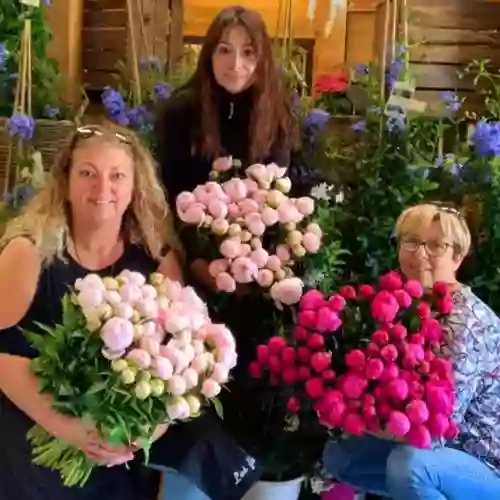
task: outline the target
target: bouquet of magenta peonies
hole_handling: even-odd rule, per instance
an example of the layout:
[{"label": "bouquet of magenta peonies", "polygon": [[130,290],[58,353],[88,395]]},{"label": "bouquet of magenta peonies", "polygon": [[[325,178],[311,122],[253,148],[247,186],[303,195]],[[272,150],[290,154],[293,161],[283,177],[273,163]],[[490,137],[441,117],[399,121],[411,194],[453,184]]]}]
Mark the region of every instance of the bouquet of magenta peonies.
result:
[{"label": "bouquet of magenta peonies", "polygon": [[452,299],[446,284],[436,283],[429,297],[424,296],[424,291],[419,282],[411,280],[405,282],[395,271],[379,277],[378,286],[362,285],[358,287],[346,286],[337,294],[327,297],[317,290],[310,290],[301,297],[291,340],[277,335],[257,348],[257,359],[250,366],[251,375],[256,379],[266,379],[284,395],[287,413],[299,421],[314,411],[320,424],[336,431],[358,436],[368,433],[396,438],[417,447],[429,447],[433,439],[454,437],[457,429],[451,418],[454,405],[454,387],[451,362],[441,354],[443,331],[440,320],[452,310]]},{"label": "bouquet of magenta peonies", "polygon": [[[178,217],[186,225],[197,229],[198,244],[207,250],[206,256],[210,261],[209,272],[216,281],[217,287],[220,291],[231,293],[235,291],[238,284],[256,284],[260,287],[268,290],[279,308],[282,304],[290,305],[298,302],[302,293],[303,285],[301,280],[293,275],[294,264],[308,253],[315,253],[320,249],[322,233],[320,227],[310,219],[315,210],[314,200],[310,197],[294,198],[287,196],[291,188],[291,180],[285,176],[286,168],[281,168],[274,164],[254,164],[244,170],[229,158],[220,158],[214,162],[210,181],[195,188],[193,192],[181,192],[175,201]],[[214,248],[216,253],[208,254]]]},{"label": "bouquet of magenta peonies", "polygon": [[[46,335],[25,333],[40,355],[32,361],[32,370],[38,379],[41,391],[52,394],[55,409],[67,415],[87,420],[109,444],[139,444],[144,450],[147,458],[153,435],[158,425],[197,417],[207,403],[212,402],[220,413],[220,404],[216,398],[236,363],[235,341],[231,333],[224,325],[211,323],[205,305],[193,290],[156,274],[151,275],[149,282],[139,273],[124,270],[119,276],[102,278],[95,274],[89,274],[75,283],[74,291],[63,298],[63,316],[61,324],[51,327],[40,325]],[[27,435],[33,447],[34,463],[59,471],[66,486],[84,485],[96,464],[80,451],[55,438],[36,424]]]}]

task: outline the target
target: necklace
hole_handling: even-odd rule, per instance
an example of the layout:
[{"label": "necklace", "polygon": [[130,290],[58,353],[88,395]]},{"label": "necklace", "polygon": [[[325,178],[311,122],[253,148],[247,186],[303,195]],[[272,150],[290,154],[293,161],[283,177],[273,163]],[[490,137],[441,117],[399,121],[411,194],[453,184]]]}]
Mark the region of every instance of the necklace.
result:
[{"label": "necklace", "polygon": [[[73,249],[77,262],[82,268],[87,269],[87,268],[84,264],[82,259],[79,253],[78,248],[75,241],[71,239]],[[110,268],[110,274],[113,275],[115,265],[118,261],[120,257],[116,258],[118,259],[113,259],[113,263],[102,268],[97,269],[97,271]],[[115,244],[110,251],[109,254],[113,254],[120,245],[120,248],[123,244],[123,240],[120,238]]]}]

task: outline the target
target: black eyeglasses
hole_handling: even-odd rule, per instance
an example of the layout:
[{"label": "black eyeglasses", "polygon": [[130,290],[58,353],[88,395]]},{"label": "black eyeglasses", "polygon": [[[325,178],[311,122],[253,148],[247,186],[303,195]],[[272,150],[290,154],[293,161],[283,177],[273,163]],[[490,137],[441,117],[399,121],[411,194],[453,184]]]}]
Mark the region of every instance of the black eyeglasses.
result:
[{"label": "black eyeglasses", "polygon": [[127,136],[118,132],[106,131],[101,129],[100,127],[96,126],[88,125],[90,126],[84,126],[77,128],[76,132],[76,136],[86,139],[94,136],[98,136],[100,137],[108,135],[112,135],[118,139],[119,141],[129,145],[133,142]]},{"label": "black eyeglasses", "polygon": [[407,252],[413,253],[417,252],[420,247],[423,246],[427,254],[432,257],[442,257],[446,252],[448,248],[454,246],[448,243],[440,242],[431,240],[423,242],[415,239],[409,239],[405,240],[402,240],[399,245],[400,249]]}]

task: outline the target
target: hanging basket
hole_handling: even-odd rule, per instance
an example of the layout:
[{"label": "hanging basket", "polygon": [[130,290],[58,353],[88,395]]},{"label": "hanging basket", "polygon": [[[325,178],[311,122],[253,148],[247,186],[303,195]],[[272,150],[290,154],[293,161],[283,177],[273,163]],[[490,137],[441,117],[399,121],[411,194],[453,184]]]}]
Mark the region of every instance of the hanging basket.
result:
[{"label": "hanging basket", "polygon": [[[39,119],[35,121],[35,133],[33,139],[30,143],[31,147],[42,154],[43,162],[45,169],[49,169],[58,153],[66,143],[71,133],[75,130],[77,126],[75,122],[68,120],[59,120]],[[17,141],[11,139],[5,128],[5,124],[8,118],[4,117],[0,117],[0,183],[3,187],[6,177],[6,172],[8,168],[12,168],[13,163],[17,157]],[[10,154],[9,149],[12,150]]]}]

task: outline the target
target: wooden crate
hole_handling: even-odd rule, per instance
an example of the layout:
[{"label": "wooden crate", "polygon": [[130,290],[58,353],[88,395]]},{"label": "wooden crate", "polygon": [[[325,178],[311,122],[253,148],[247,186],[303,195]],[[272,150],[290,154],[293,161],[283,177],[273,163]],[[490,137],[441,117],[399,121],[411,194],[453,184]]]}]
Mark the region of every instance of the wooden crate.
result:
[{"label": "wooden crate", "polygon": [[[84,0],[84,15],[82,53],[83,73],[83,82],[89,90],[99,90],[108,85],[115,85],[119,63],[132,62],[133,43],[130,34],[127,9],[127,0]],[[170,69],[178,61],[182,50],[182,30],[183,0],[132,0],[136,51],[139,61],[143,58],[157,57],[163,62],[168,61]]]},{"label": "wooden crate", "polygon": [[[473,112],[480,108],[481,100],[470,77],[459,78],[458,71],[475,59],[491,59],[496,66],[500,67],[500,3],[494,3],[481,0],[406,0],[409,11],[408,34],[410,49],[411,73],[415,77],[417,88],[417,98],[428,102],[430,113],[439,115],[444,112],[441,94],[447,90],[458,91],[459,96],[466,96],[468,109]],[[386,13],[389,9],[389,37],[395,28],[396,33],[403,33],[403,24],[401,16],[394,18],[393,0],[381,0],[377,7],[375,47],[374,52],[379,60],[383,60],[384,37]],[[390,52],[385,58],[390,65]]]}]

